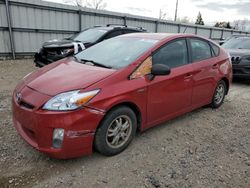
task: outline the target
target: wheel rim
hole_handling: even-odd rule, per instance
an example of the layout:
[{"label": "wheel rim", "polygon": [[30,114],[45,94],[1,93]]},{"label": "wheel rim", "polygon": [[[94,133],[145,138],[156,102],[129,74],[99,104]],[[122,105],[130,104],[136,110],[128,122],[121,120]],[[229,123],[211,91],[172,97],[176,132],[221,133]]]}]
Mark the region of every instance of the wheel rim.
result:
[{"label": "wheel rim", "polygon": [[109,147],[114,148],[119,148],[123,146],[128,140],[131,134],[132,130],[132,123],[131,119],[127,116],[125,115],[121,115],[114,119],[110,124],[107,130],[106,137],[106,141]]},{"label": "wheel rim", "polygon": [[219,84],[216,90],[215,96],[214,100],[216,104],[220,104],[222,101],[224,97],[225,93],[225,88],[223,84]]}]

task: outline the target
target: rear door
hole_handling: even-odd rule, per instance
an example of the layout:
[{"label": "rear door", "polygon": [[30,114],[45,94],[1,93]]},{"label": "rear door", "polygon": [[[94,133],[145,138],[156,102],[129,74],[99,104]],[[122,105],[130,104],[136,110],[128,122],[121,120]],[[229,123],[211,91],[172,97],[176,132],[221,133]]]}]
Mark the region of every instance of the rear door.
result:
[{"label": "rear door", "polygon": [[179,39],[166,44],[154,53],[152,57],[152,64],[165,64],[171,68],[171,72],[170,75],[162,76],[156,76],[153,80],[149,82],[148,87],[147,113],[147,120],[149,125],[153,125],[168,119],[182,113],[186,111],[187,108],[191,106],[192,90],[192,66],[189,62],[187,44],[185,39]]},{"label": "rear door", "polygon": [[194,83],[193,87],[192,102],[194,106],[201,106],[210,102],[214,91],[214,86],[216,83],[217,74],[219,66],[218,66],[216,57],[211,47],[210,43],[205,40],[197,38],[188,38],[192,62],[193,70],[193,79]]}]

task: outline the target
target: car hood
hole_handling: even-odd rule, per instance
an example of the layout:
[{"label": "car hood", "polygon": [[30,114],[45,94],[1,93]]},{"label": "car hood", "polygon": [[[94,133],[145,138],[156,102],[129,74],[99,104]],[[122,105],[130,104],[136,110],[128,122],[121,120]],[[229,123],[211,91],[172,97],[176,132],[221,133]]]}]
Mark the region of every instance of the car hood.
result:
[{"label": "car hood", "polygon": [[250,49],[227,49],[227,50],[231,56],[240,56],[241,57],[246,55],[250,55]]},{"label": "car hood", "polygon": [[24,80],[25,84],[32,89],[44,94],[48,95],[53,96],[60,93],[73,90],[82,89],[86,88],[103,79],[111,75],[116,70],[112,69],[107,69],[105,68],[82,64],[77,62],[72,59],[74,58],[67,58],[69,59],[64,59],[46,66],[31,74]]}]

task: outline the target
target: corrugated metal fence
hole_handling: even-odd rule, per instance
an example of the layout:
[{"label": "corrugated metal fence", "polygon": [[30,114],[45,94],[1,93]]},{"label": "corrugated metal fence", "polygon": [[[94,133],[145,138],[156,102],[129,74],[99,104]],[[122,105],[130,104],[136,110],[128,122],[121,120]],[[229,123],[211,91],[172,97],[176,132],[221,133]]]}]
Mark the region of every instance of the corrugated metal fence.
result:
[{"label": "corrugated metal fence", "polygon": [[216,40],[228,37],[233,34],[243,34],[250,35],[250,33],[226,29],[186,24],[181,24],[169,21],[160,20],[152,18],[131,15],[129,14],[123,14],[107,11],[95,10],[84,8],[80,9],[77,7],[36,0],[0,0],[0,56],[30,55],[38,50],[43,42],[51,39],[60,38],[64,38],[77,32],[85,28],[96,25],[113,24],[124,24],[132,26],[140,26],[145,28],[150,32],[163,32],[178,33],[183,32],[196,34]]}]

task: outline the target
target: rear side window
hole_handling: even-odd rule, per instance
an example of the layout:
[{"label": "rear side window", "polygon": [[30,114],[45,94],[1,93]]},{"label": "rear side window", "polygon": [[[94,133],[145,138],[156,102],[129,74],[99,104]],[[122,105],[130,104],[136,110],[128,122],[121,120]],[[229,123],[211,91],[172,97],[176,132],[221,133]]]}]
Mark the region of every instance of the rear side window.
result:
[{"label": "rear side window", "polygon": [[192,55],[191,53],[192,61],[194,62],[204,60],[212,57],[211,49],[209,44],[208,43],[208,42],[198,39],[190,39],[189,38],[191,47]]},{"label": "rear side window", "polygon": [[125,29],[123,30],[124,34],[135,33],[137,33],[141,31],[131,30]]},{"label": "rear side window", "polygon": [[108,35],[104,38],[107,39],[112,38],[118,36],[122,34],[122,30],[117,30],[115,31],[110,32],[112,33],[106,34]]},{"label": "rear side window", "polygon": [[167,44],[158,50],[153,56],[153,64],[164,64],[172,68],[178,67],[183,65],[188,64],[188,54],[186,41],[185,39],[181,39]]},{"label": "rear side window", "polygon": [[220,52],[220,51],[219,47],[212,43],[210,43],[210,44],[212,48],[213,54],[214,56],[218,56]]}]

